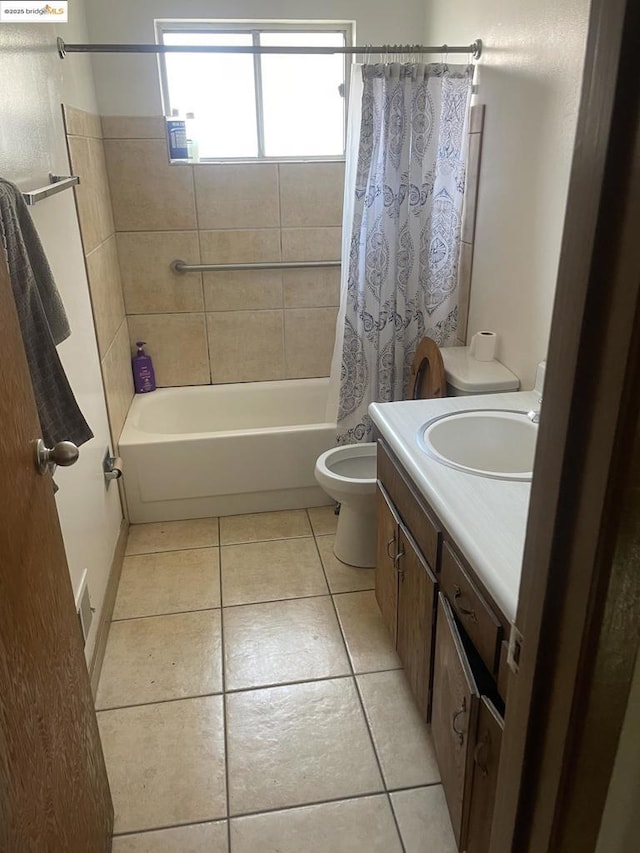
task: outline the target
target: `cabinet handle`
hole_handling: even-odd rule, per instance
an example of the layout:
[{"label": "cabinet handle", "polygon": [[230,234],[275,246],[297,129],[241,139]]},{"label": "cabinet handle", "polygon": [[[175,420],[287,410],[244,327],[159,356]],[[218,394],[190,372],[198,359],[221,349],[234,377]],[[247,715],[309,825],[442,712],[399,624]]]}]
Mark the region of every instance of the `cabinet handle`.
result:
[{"label": "cabinet handle", "polygon": [[404,549],[399,551],[394,558],[394,565],[397,573],[401,581],[404,581],[404,577],[405,573],[403,569],[399,567],[401,559],[406,555]]},{"label": "cabinet handle", "polygon": [[473,622],[477,622],[477,616],[475,610],[462,607],[458,602],[463,596],[463,593],[458,585],[454,585],[454,599],[456,602],[456,608],[458,612],[465,616],[468,616]]},{"label": "cabinet handle", "polygon": [[387,546],[387,554],[389,558],[389,559],[394,560],[395,558],[393,554],[392,554],[390,550],[392,545],[393,546],[395,551],[396,536],[395,531],[394,533],[390,540],[388,541]]},{"label": "cabinet handle", "polygon": [[480,771],[483,777],[487,777],[489,773],[486,760],[482,760],[482,754],[483,750],[487,749],[487,758],[488,756],[488,751],[490,747],[490,737],[488,732],[485,732],[477,744],[474,751],[474,760]]},{"label": "cabinet handle", "polygon": [[456,728],[456,723],[458,719],[461,715],[466,714],[466,696],[463,699],[461,708],[452,715],[452,728],[455,734],[458,736],[459,744],[463,746],[464,740],[464,735],[466,734],[466,730],[462,731]]}]

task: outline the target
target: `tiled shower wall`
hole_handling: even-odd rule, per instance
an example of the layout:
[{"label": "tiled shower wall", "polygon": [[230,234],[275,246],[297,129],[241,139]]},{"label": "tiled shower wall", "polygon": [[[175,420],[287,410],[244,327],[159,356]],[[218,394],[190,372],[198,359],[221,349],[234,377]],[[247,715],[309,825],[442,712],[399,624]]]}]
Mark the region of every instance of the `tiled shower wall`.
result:
[{"label": "tiled shower wall", "polygon": [[329,374],[339,297],[339,268],[321,270],[251,271],[175,274],[169,266],[177,258],[189,263],[238,263],[340,259],[344,165],[340,163],[297,163],[168,165],[163,118],[103,117],[102,126],[130,343],[144,339],[154,360],[158,385],[169,386],[325,376]]},{"label": "tiled shower wall", "polygon": [[116,447],[134,393],[130,364],[129,333],[123,298],[111,201],[105,161],[100,117],[65,105],[64,114],[68,146],[73,174],[81,176],[81,183],[75,190],[77,208],[85,258],[112,440],[112,447]]}]

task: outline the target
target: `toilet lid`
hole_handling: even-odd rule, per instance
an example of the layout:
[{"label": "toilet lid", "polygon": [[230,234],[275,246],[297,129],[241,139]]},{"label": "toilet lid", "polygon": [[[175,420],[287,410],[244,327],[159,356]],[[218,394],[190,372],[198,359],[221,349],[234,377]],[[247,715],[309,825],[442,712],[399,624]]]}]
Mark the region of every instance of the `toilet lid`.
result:
[{"label": "toilet lid", "polygon": [[412,365],[410,379],[407,391],[407,399],[411,400],[439,398],[446,396],[446,384],[443,360],[439,347],[430,337],[424,337],[417,346]]}]

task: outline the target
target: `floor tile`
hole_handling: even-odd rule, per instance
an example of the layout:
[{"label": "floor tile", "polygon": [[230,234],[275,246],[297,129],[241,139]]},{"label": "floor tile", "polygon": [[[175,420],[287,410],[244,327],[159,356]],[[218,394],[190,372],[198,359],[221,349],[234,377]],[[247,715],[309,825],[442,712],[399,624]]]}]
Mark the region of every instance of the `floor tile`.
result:
[{"label": "floor tile", "polygon": [[112,853],[228,853],[228,834],[226,821],[198,824],[124,836],[118,836],[113,839]]},{"label": "floor tile", "polygon": [[429,785],[441,781],[429,727],[421,719],[402,669],[390,672],[382,672],[359,676],[357,680],[363,700],[365,711],[388,789]]},{"label": "floor tile", "polygon": [[[311,853],[401,853],[402,849],[391,811],[386,796],[374,796],[233,819],[231,823],[231,840],[233,853]],[[433,847],[433,853],[440,853],[439,848]]]},{"label": "floor tile", "polygon": [[221,547],[223,602],[225,606],[324,594],[328,592],[314,538],[305,538],[227,546]]},{"label": "floor tile", "polygon": [[214,546],[218,545],[218,518],[206,518],[189,520],[130,525],[126,549],[126,554],[131,555]]},{"label": "floor tile", "polygon": [[223,704],[222,696],[211,696],[101,712],[97,715],[115,812],[115,833],[130,832],[176,824],[208,821],[226,816]]},{"label": "floor tile", "polygon": [[305,510],[286,511],[268,512],[224,517],[220,519],[221,543],[223,545],[312,536],[312,532]]},{"label": "floor tile", "polygon": [[224,624],[226,689],[230,690],[287,683],[349,674],[351,670],[331,598],[325,596],[226,608],[223,612]]},{"label": "floor tile", "polygon": [[427,850],[439,853],[457,853],[457,847],[451,826],[443,790],[441,784],[428,787],[392,793],[391,800],[398,822],[405,847],[406,853],[423,853]]},{"label": "floor tile", "polygon": [[360,568],[348,565],[340,561],[335,555],[333,551],[335,535],[320,535],[315,538],[330,589],[332,593],[340,593],[373,589],[375,585],[375,570],[368,568]]},{"label": "floor tile", "polygon": [[373,592],[366,591],[337,595],[334,599],[354,671],[358,673],[399,668],[401,665],[388,632],[384,624]]},{"label": "floor tile", "polygon": [[337,679],[230,694],[226,696],[230,812],[235,814],[300,805],[382,791],[382,782],[362,711],[352,679]]},{"label": "floor tile", "polygon": [[220,610],[210,610],[113,622],[111,626],[97,695],[96,708],[102,709],[222,692],[221,639],[221,621]]},{"label": "floor tile", "polygon": [[219,548],[201,548],[199,549],[174,551],[156,554],[125,557],[113,616],[115,620],[120,619],[220,607],[219,565]]},{"label": "floor tile", "polygon": [[335,503],[328,506],[314,507],[307,509],[314,535],[335,534],[337,528],[338,518],[334,511]]}]

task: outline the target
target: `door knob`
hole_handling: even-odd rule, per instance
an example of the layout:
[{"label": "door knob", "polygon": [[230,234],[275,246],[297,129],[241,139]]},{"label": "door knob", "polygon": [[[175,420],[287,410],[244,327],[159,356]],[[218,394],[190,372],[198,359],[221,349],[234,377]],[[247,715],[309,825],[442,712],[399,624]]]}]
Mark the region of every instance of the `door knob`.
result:
[{"label": "door knob", "polygon": [[79,456],[79,449],[75,444],[69,441],[62,441],[55,444],[53,448],[47,448],[42,439],[38,439],[36,443],[36,448],[35,452],[37,469],[40,474],[45,474],[51,464],[63,467],[67,467],[75,464]]}]

